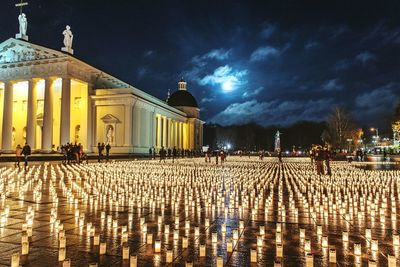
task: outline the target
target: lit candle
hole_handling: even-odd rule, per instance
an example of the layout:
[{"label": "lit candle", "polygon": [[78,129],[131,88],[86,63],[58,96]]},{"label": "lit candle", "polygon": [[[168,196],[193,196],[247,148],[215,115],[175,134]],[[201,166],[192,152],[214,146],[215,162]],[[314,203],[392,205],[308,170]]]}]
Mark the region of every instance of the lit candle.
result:
[{"label": "lit candle", "polygon": [[309,253],[307,253],[306,258],[306,267],[313,267],[313,254]]},{"label": "lit candle", "polygon": [[158,253],[161,251],[161,241],[160,240],[156,240],[155,243],[155,252]]},{"label": "lit candle", "polygon": [[252,263],[256,263],[257,261],[257,250],[255,249],[251,249],[250,252],[250,260]]},{"label": "lit candle", "polygon": [[173,260],[173,251],[172,249],[168,249],[166,255],[166,261],[167,263],[171,263]]},{"label": "lit candle", "polygon": [[29,242],[23,242],[22,245],[22,250],[21,255],[27,255],[29,252]]},{"label": "lit candle", "polygon": [[388,255],[388,267],[396,267],[396,257],[392,255]]},{"label": "lit candle", "polygon": [[276,247],[276,257],[282,258],[283,256],[283,248],[282,244],[277,244]]},{"label": "lit candle", "polygon": [[62,267],[71,267],[71,263],[70,259],[65,259],[63,262]]},{"label": "lit candle", "polygon": [[328,236],[323,236],[322,239],[322,246],[323,248],[327,248],[328,246]]},{"label": "lit candle", "polygon": [[222,256],[218,256],[217,259],[217,267],[223,267],[223,257]]},{"label": "lit candle", "polygon": [[305,239],[304,245],[304,249],[306,252],[310,252],[311,250],[311,243],[310,239]]},{"label": "lit candle", "polygon": [[20,260],[20,256],[19,252],[16,252],[12,254],[11,261],[11,267],[19,267]]},{"label": "lit candle", "polygon": [[129,260],[129,246],[123,246],[122,256],[123,260]]},{"label": "lit candle", "polygon": [[59,249],[58,258],[59,263],[60,261],[64,261],[65,259],[66,254],[66,250],[65,248],[61,248]]},{"label": "lit candle", "polygon": [[262,236],[258,236],[257,239],[257,246],[259,247],[263,246],[263,237]]},{"label": "lit candle", "polygon": [[213,232],[212,235],[212,243],[217,243],[218,241],[217,232]]},{"label": "lit candle", "polygon": [[336,250],[332,248],[330,249],[329,250],[329,262],[332,263],[336,263]]},{"label": "lit candle", "polygon": [[349,242],[349,233],[347,231],[343,231],[342,235],[343,241],[344,242]]},{"label": "lit candle", "polygon": [[200,245],[199,254],[200,257],[205,257],[206,255],[206,245]]},{"label": "lit candle", "polygon": [[100,238],[99,234],[96,234],[94,237],[93,242],[94,246],[99,246],[100,242]]},{"label": "lit candle", "polygon": [[227,252],[230,253],[233,251],[233,242],[229,240],[227,242]]},{"label": "lit candle", "polygon": [[374,239],[373,239],[371,243],[371,250],[374,251],[378,251],[378,240]]},{"label": "lit candle", "polygon": [[100,243],[99,254],[102,255],[106,254],[106,243],[104,242],[102,242]]},{"label": "lit candle", "polygon": [[148,245],[152,245],[153,241],[153,234],[149,233],[150,234],[147,234],[146,242]]},{"label": "lit candle", "polygon": [[131,255],[130,258],[130,267],[137,267],[137,256],[135,255]]},{"label": "lit candle", "polygon": [[393,246],[399,246],[400,244],[400,239],[398,234],[393,234]]},{"label": "lit candle", "polygon": [[359,243],[355,243],[354,246],[354,254],[357,256],[361,256],[361,244]]},{"label": "lit candle", "polygon": [[188,247],[188,237],[184,236],[182,239],[182,248],[185,249]]}]

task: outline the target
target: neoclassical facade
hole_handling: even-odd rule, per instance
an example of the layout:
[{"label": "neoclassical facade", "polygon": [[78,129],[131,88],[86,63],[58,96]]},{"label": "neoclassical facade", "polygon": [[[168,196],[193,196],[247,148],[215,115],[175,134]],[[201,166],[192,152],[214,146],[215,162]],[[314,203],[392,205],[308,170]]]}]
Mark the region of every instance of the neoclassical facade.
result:
[{"label": "neoclassical facade", "polygon": [[69,142],[81,143],[87,151],[96,151],[97,143],[111,143],[111,153],[148,153],[150,146],[158,149],[162,147],[195,150],[201,150],[203,135],[203,123],[200,119],[198,103],[187,90],[186,82],[182,80],[178,83],[178,89],[166,102],[154,97],[64,52],[58,51],[17,39],[11,38],[0,44],[0,142],[2,153],[13,152],[17,144],[28,143],[35,152],[48,153],[54,151],[62,144]]}]

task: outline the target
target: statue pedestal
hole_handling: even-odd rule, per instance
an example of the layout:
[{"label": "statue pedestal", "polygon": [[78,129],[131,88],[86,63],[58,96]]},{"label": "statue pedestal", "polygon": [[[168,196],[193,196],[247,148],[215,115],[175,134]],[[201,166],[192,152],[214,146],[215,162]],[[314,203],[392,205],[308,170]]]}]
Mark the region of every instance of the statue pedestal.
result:
[{"label": "statue pedestal", "polygon": [[17,34],[16,34],[15,38],[17,39],[21,39],[26,41],[30,40],[29,39],[27,35],[24,35],[19,33]]},{"label": "statue pedestal", "polygon": [[66,52],[72,55],[74,54],[74,50],[68,47],[69,48],[65,47],[63,47],[62,46],[61,51]]}]

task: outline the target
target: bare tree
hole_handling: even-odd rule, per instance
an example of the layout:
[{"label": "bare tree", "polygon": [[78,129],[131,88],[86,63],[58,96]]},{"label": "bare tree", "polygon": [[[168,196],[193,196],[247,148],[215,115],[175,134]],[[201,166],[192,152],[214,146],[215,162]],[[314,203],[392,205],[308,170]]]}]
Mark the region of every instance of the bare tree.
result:
[{"label": "bare tree", "polygon": [[332,111],[328,118],[327,125],[327,133],[324,134],[326,139],[330,139],[330,143],[333,147],[342,149],[346,147],[347,139],[353,139],[353,134],[355,130],[354,122],[350,113],[342,107],[335,107]]}]

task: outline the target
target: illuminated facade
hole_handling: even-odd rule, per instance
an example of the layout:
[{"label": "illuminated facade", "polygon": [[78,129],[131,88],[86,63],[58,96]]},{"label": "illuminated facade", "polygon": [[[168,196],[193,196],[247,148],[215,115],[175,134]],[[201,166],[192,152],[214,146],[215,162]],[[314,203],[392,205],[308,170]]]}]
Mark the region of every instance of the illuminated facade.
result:
[{"label": "illuminated facade", "polygon": [[[96,151],[97,143],[111,143],[113,153],[147,153],[150,147],[161,148],[159,147],[195,150],[202,149],[203,123],[200,119],[198,104],[181,102],[187,98],[171,97],[170,100],[176,99],[179,104],[162,101],[118,79],[79,60],[68,54],[12,38],[0,44],[0,122],[1,150],[6,153],[14,151],[17,144],[23,145],[26,141],[36,152],[50,152],[56,150],[62,144],[69,142],[81,143],[87,151]],[[181,80],[178,91],[186,90],[186,83]]]}]

